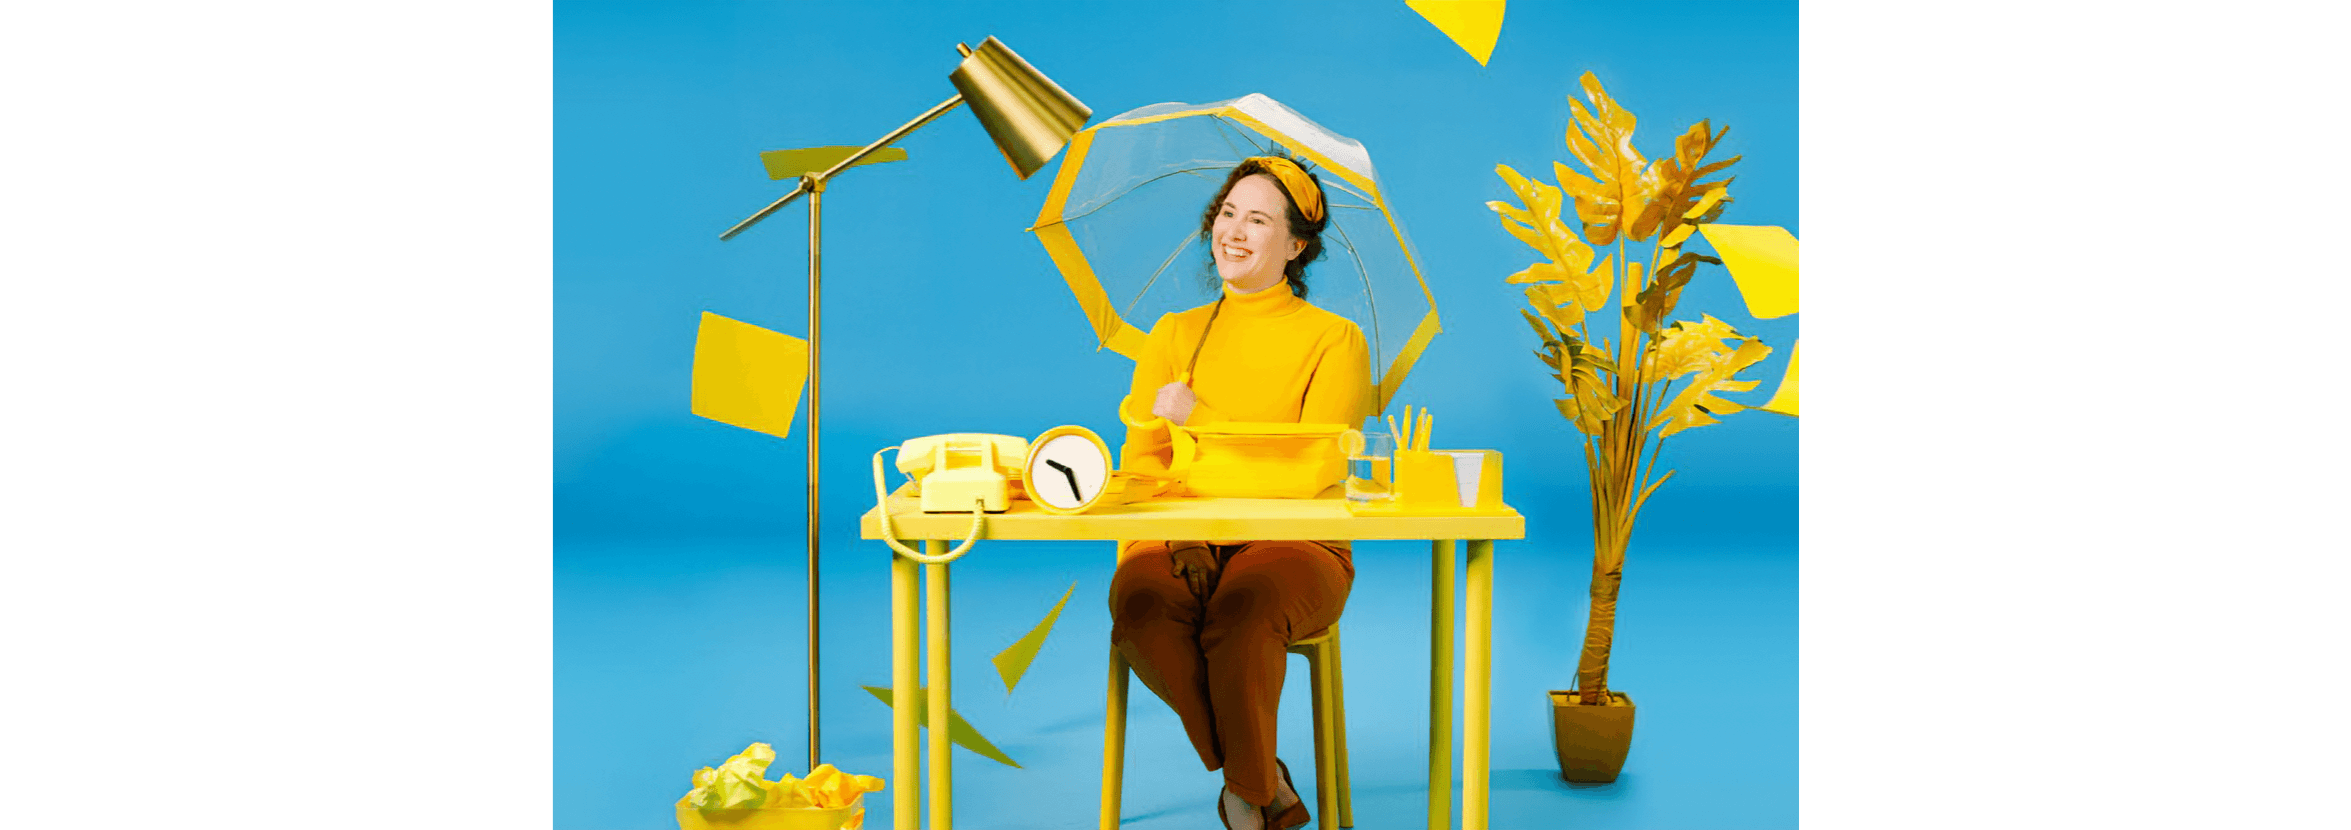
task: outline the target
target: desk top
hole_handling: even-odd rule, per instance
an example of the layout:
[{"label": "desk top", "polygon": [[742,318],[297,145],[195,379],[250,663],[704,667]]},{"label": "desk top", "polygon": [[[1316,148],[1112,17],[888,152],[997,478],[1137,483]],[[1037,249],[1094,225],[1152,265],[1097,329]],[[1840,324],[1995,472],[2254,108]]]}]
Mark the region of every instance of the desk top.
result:
[{"label": "desk top", "polygon": [[[1524,538],[1524,517],[1507,507],[1493,515],[1457,516],[1353,516],[1335,489],[1319,499],[1174,498],[1099,507],[1090,513],[1064,516],[1045,513],[1030,501],[1014,500],[1006,512],[988,514],[982,529],[983,539],[1012,540],[1250,539],[1255,540],[1484,540]],[[894,535],[902,540],[927,539],[962,540],[971,529],[970,513],[921,513],[916,499],[903,487],[888,498]],[[880,539],[878,509],[866,511],[860,522],[861,538]]]}]

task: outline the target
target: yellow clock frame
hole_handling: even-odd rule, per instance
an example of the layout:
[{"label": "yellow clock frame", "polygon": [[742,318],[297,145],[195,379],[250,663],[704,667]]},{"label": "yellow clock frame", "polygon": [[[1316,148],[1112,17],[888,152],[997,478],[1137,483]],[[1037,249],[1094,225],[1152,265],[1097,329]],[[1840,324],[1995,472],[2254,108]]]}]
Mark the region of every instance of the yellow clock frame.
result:
[{"label": "yellow clock frame", "polygon": [[1065,425],[1050,429],[1030,442],[1030,448],[1022,466],[1023,488],[1034,487],[1031,483],[1037,480],[1036,468],[1039,462],[1039,454],[1053,440],[1064,436],[1075,435],[1083,437],[1103,459],[1104,481],[1093,495],[1074,507],[1060,507],[1038,498],[1032,488],[1028,499],[1044,512],[1057,515],[1071,515],[1084,513],[1112,500],[1109,496],[1113,490],[1119,489],[1115,474],[1116,458],[1099,435],[1084,426]]}]

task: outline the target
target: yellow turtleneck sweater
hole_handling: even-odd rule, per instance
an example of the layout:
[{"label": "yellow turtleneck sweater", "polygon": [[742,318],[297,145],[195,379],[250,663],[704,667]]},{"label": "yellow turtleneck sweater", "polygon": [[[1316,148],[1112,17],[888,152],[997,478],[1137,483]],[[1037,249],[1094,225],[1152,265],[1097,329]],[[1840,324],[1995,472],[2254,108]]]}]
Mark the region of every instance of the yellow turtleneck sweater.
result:
[{"label": "yellow turtleneck sweater", "polygon": [[[1352,321],[1295,297],[1284,282],[1246,295],[1225,284],[1221,312],[1214,303],[1160,317],[1148,334],[1134,374],[1124,420],[1148,420],[1159,387],[1181,378],[1197,344],[1199,356],[1188,382],[1198,401],[1184,425],[1196,426],[1227,421],[1343,424],[1357,429],[1371,413],[1373,397],[1367,345],[1361,331]],[[1120,455],[1121,468],[1142,471],[1163,471],[1173,456],[1167,429],[1129,427]]]}]

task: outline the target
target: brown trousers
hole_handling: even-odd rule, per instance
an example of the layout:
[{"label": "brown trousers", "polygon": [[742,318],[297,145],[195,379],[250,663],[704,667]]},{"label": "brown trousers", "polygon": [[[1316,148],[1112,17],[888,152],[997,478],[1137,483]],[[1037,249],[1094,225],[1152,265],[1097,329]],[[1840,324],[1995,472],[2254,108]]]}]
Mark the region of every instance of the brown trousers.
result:
[{"label": "brown trousers", "polygon": [[1227,787],[1252,805],[1267,806],[1277,790],[1276,715],[1286,667],[1286,644],[1335,624],[1339,620],[1354,574],[1348,546],[1304,541],[1262,541],[1210,546],[1221,566],[1207,596],[1197,596],[1176,570],[1166,542],[1132,542],[1117,567],[1110,589],[1112,640],[1143,683],[1175,710],[1208,771],[1224,768]]}]

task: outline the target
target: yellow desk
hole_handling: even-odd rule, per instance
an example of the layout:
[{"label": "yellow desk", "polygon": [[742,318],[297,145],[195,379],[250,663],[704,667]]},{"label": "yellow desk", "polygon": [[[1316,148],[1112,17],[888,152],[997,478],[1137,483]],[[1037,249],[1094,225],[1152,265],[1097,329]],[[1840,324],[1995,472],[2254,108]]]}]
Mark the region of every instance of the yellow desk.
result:
[{"label": "yellow desk", "polygon": [[[1467,654],[1462,804],[1464,828],[1484,830],[1488,819],[1492,541],[1524,538],[1524,517],[1509,509],[1493,515],[1451,517],[1351,515],[1336,494],[1322,499],[1175,499],[1106,507],[1085,515],[1056,517],[1023,500],[985,519],[981,540],[1247,539],[1258,540],[1432,540],[1432,578],[1429,827],[1438,830],[1450,826],[1451,802],[1455,560],[1455,540],[1467,540]],[[951,830],[951,778],[949,745],[945,728],[930,729],[928,787],[924,787],[914,691],[927,686],[928,723],[946,724],[949,701],[948,564],[925,564],[927,602],[922,638],[929,644],[927,681],[917,679],[917,561],[892,553],[893,804],[896,830],[920,830],[918,798],[928,792],[932,830]],[[926,556],[939,556],[971,532],[970,514],[924,514],[902,488],[887,499],[894,535],[901,540],[923,540]],[[863,515],[860,532],[865,539],[881,539],[878,508]],[[984,548],[975,545],[969,554],[985,557]]]}]

